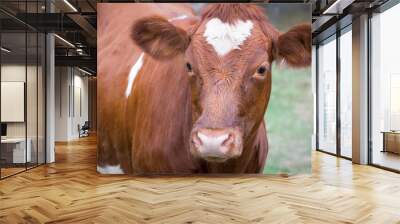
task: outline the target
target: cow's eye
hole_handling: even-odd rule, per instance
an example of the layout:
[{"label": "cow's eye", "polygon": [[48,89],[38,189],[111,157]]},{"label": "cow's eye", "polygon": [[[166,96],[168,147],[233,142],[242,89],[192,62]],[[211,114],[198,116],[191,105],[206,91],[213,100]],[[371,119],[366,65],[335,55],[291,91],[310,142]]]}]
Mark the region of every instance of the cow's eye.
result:
[{"label": "cow's eye", "polygon": [[253,74],[253,78],[261,80],[265,80],[264,79],[268,71],[267,67],[264,65],[262,65],[258,67],[254,75]]},{"label": "cow's eye", "polygon": [[264,75],[266,71],[266,67],[265,66],[261,66],[257,69],[257,73],[260,75]]},{"label": "cow's eye", "polygon": [[186,65],[186,67],[188,72],[192,72],[192,65],[191,64],[187,62]]}]

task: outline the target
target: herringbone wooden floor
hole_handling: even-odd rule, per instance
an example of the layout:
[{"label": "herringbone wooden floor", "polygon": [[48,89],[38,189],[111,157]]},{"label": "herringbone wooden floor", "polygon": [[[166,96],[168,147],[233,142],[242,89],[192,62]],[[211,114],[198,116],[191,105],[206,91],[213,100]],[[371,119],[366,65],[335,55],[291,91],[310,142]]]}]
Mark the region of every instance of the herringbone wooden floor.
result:
[{"label": "herringbone wooden floor", "polygon": [[0,223],[210,223],[380,223],[400,223],[400,175],[375,168],[366,166],[353,165],[348,161],[320,153],[313,153],[313,171],[312,175],[280,176],[263,176],[189,177],[148,177],[102,176],[96,173],[96,139],[92,137],[80,141],[57,145],[57,163],[43,166],[4,180],[0,181]]}]

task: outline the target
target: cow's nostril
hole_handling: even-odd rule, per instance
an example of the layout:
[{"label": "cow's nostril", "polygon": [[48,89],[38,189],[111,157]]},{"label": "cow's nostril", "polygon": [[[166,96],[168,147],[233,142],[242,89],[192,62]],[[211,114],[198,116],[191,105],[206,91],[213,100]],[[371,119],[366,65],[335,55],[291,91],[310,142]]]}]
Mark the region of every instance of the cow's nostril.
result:
[{"label": "cow's nostril", "polygon": [[234,135],[231,133],[229,133],[228,137],[223,141],[221,145],[224,146],[228,146],[233,143],[234,143]]},{"label": "cow's nostril", "polygon": [[202,142],[198,135],[199,135],[199,132],[197,132],[193,135],[192,140],[193,144],[197,146],[203,145],[202,144]]},{"label": "cow's nostril", "polygon": [[218,152],[219,153],[223,152],[225,150],[224,149],[220,147],[230,147],[234,144],[235,140],[235,136],[234,133],[227,131],[222,130],[218,130],[202,129],[195,133],[195,134],[192,139],[194,145],[198,147],[201,146],[200,150],[204,150],[209,151],[209,150]]},{"label": "cow's nostril", "polygon": [[191,149],[195,156],[197,156],[210,162],[223,162],[228,159],[236,157],[240,155],[242,146],[239,132],[232,128],[218,129],[213,129],[201,128],[192,132],[192,137],[191,139],[192,147]]}]

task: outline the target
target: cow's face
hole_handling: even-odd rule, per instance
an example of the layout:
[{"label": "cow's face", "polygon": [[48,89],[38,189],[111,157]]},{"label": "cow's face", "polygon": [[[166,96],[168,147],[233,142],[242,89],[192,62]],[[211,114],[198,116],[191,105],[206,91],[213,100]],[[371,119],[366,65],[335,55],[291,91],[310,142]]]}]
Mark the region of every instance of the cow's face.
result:
[{"label": "cow's face", "polygon": [[234,24],[224,23],[217,17],[203,22],[192,36],[190,44],[185,54],[185,64],[190,80],[192,104],[192,113],[193,127],[191,139],[191,153],[210,161],[221,162],[241,155],[243,148],[252,133],[256,133],[256,130],[263,118],[270,94],[271,85],[272,40],[265,35],[257,24],[249,20],[245,21],[239,20]]},{"label": "cow's face", "polygon": [[175,26],[164,19],[159,17],[150,17],[138,21],[135,25],[133,31],[133,39],[145,52],[161,60],[179,55],[183,58],[182,64],[177,66],[184,66],[189,77],[192,103],[192,116],[193,126],[190,138],[190,152],[195,156],[211,162],[223,162],[229,159],[241,156],[245,145],[253,138],[263,118],[268,103],[271,87],[271,66],[274,59],[279,58],[283,59],[290,65],[299,67],[308,65],[310,61],[310,37],[311,33],[309,24],[295,27],[286,33],[280,35],[274,30],[269,30],[274,34],[268,33],[265,25],[249,20],[240,20],[230,23],[225,23],[216,17],[202,21],[190,35],[184,30]]}]

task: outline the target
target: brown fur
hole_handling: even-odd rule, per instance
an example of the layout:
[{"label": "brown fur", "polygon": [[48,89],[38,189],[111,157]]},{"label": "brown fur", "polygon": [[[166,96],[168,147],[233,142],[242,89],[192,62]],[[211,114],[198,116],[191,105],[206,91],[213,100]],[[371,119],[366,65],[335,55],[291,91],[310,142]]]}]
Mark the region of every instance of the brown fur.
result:
[{"label": "brown fur", "polygon": [[[271,65],[276,56],[283,57],[293,66],[307,65],[307,52],[292,52],[301,56],[293,56],[283,44],[291,39],[295,48],[303,51],[309,49],[305,44],[305,28],[298,28],[281,35],[267,20],[262,9],[250,4],[215,4],[204,9],[200,23],[174,26],[165,19],[158,17],[147,17],[136,22],[133,28],[132,36],[136,44],[146,52],[143,66],[135,80],[132,92],[126,103],[124,122],[125,128],[115,136],[111,136],[112,140],[123,141],[130,152],[122,152],[118,158],[121,164],[130,164],[130,168],[123,171],[137,173],[257,173],[263,170],[268,150],[268,146],[264,121],[263,117],[268,104],[271,87]],[[199,128],[230,128],[237,127],[243,135],[243,151],[240,157],[221,163],[210,163],[191,154],[190,136],[192,132]],[[202,37],[205,23],[216,16],[225,22],[233,22],[237,19],[252,20],[254,25],[251,36],[242,45],[240,50],[233,50],[223,57],[219,57],[211,46]],[[256,73],[257,68],[262,65],[267,68],[266,75],[260,78]],[[193,65],[193,75],[188,75],[185,66],[186,61]],[[111,155],[115,150],[102,149],[102,153]]]},{"label": "brown fur", "polygon": [[167,59],[185,51],[189,43],[189,37],[184,30],[169,23],[166,19],[159,16],[154,16],[152,17],[144,18],[139,20],[133,25],[134,29],[132,31],[132,38],[136,43],[139,46],[147,53],[158,59]]},{"label": "brown fur", "polygon": [[[192,111],[193,129],[204,128],[223,128],[238,127],[243,135],[243,152],[239,158],[229,160],[223,163],[204,163],[203,172],[222,173],[257,173],[262,171],[267,154],[266,133],[263,119],[270,93],[271,77],[269,71],[264,81],[258,81],[251,78],[260,64],[265,63],[269,70],[272,63],[272,39],[265,35],[263,28],[267,26],[258,22],[266,22],[266,20],[260,21],[254,21],[254,27],[251,35],[242,45],[240,50],[233,50],[223,58],[218,56],[211,45],[206,42],[202,36],[205,28],[204,24],[213,17],[224,19],[230,6],[228,3],[221,6],[217,5],[216,8],[223,9],[220,17],[211,7],[212,13],[205,13],[212,17],[203,16],[204,21],[194,36],[185,57],[193,66],[195,75],[191,77],[192,103]],[[256,10],[250,5],[250,10],[261,14],[251,16],[258,19],[264,17],[261,10]],[[247,9],[240,6],[241,10]],[[236,6],[232,5],[235,11]],[[254,161],[264,161],[259,163]]]},{"label": "brown fur", "polygon": [[127,123],[126,112],[127,100],[125,96],[125,91],[130,69],[137,60],[141,52],[140,48],[134,45],[130,35],[131,31],[131,26],[126,24],[134,24],[138,19],[153,15],[158,15],[168,18],[172,18],[182,14],[193,15],[193,11],[189,5],[185,4],[161,4],[143,3],[129,4],[121,3],[118,4],[98,3],[98,10],[98,95],[97,99],[98,103],[98,147],[97,160],[99,166],[112,165],[120,165],[125,173],[132,173],[131,156],[131,146],[127,132]]},{"label": "brown fur", "polygon": [[296,67],[303,67],[308,66],[311,62],[311,28],[309,24],[302,24],[296,26],[292,28],[287,32],[279,36],[277,44],[277,49],[279,57],[285,59],[287,63],[291,66]]}]

